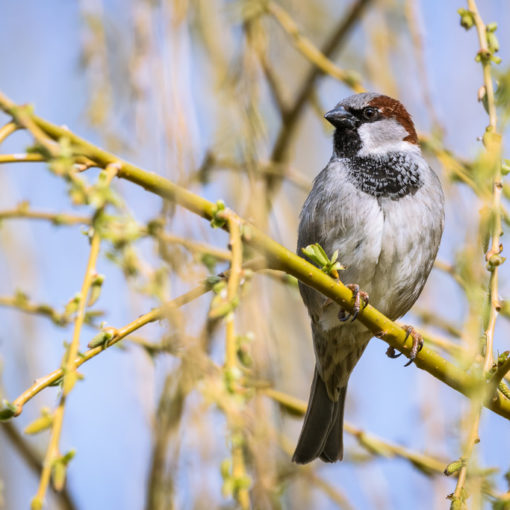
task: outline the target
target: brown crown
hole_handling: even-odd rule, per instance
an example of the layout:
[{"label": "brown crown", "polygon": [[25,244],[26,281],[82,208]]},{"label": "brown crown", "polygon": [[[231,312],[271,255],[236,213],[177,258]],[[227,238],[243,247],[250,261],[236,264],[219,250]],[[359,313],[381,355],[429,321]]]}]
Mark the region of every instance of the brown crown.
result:
[{"label": "brown crown", "polygon": [[408,136],[403,140],[410,143],[418,145],[418,138],[411,116],[400,102],[390,97],[384,95],[380,95],[370,101],[369,105],[378,109],[386,117],[395,119],[406,129]]}]

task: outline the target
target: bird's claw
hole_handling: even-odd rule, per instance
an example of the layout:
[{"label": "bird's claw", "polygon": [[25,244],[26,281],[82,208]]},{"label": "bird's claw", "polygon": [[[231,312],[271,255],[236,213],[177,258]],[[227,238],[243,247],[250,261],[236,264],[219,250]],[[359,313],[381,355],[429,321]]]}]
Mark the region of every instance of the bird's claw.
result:
[{"label": "bird's claw", "polygon": [[[339,313],[338,317],[341,322],[345,322],[351,318],[351,322],[355,320],[358,316],[360,311],[364,310],[368,306],[369,302],[369,295],[365,292],[360,290],[359,285],[355,284],[348,284],[347,287],[351,290],[353,294],[354,302],[353,306],[352,313],[347,313],[345,310],[341,309]],[[361,300],[363,300],[363,304],[361,307]]]},{"label": "bird's claw", "polygon": [[412,364],[415,360],[418,353],[423,347],[424,343],[423,338],[420,333],[419,333],[411,326],[405,326],[406,336],[404,340],[404,345],[410,335],[412,339],[412,345],[409,360],[404,366],[408,366]]},{"label": "bird's claw", "polygon": [[[423,337],[411,326],[403,326],[406,332],[406,336],[404,340],[404,345],[410,335],[413,339],[409,360],[404,366],[406,367],[412,364],[415,360],[418,353],[423,347]],[[387,348],[386,355],[393,359],[400,357],[402,354],[402,352],[396,353],[395,349],[391,346]]]},{"label": "bird's claw", "polygon": [[401,356],[402,354],[401,352],[397,353],[396,352],[394,348],[395,347],[389,346],[387,350],[386,351],[386,355],[390,358],[395,359]]},{"label": "bird's claw", "polygon": [[351,315],[342,308],[341,307],[338,313],[338,318],[340,322],[344,322],[348,321],[351,316]]}]

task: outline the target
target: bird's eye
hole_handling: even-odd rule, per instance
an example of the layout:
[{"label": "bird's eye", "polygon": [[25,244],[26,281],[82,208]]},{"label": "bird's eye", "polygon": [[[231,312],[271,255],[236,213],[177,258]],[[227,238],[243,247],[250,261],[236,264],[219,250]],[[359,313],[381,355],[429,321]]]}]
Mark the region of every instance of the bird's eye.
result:
[{"label": "bird's eye", "polygon": [[368,121],[372,121],[376,119],[378,117],[379,113],[379,112],[376,108],[372,107],[365,107],[362,112],[364,119]]}]

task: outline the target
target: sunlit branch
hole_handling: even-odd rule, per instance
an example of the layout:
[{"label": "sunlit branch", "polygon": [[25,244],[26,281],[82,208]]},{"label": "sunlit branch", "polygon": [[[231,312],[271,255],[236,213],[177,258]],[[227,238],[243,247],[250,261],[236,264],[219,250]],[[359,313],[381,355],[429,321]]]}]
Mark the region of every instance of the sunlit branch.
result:
[{"label": "sunlit branch", "polygon": [[[279,244],[253,225],[239,218],[243,231],[243,242],[252,246],[266,257],[268,268],[276,269],[290,274],[321,293],[347,310],[351,310],[353,305],[352,292],[343,284],[334,280],[316,267]],[[217,205],[154,173],[148,172],[128,162],[120,161],[121,166],[118,176],[143,187],[148,191],[175,202],[198,215],[209,220],[215,217]],[[468,373],[451,363],[429,348],[424,347],[419,353],[415,361],[416,366],[428,372],[451,387],[467,396],[471,395],[481,382],[476,375]],[[359,315],[358,320],[376,335],[391,346],[409,356],[411,351],[411,342],[405,342],[406,334],[403,329],[379,312],[369,304]],[[116,156],[95,146],[74,134],[33,115],[34,122],[49,136],[58,140],[62,136],[68,137],[75,148],[76,152],[86,156],[103,167],[120,160]],[[510,419],[510,401],[499,395],[497,400],[485,403],[488,408],[505,417]],[[13,104],[0,92],[0,108],[7,109]]]}]

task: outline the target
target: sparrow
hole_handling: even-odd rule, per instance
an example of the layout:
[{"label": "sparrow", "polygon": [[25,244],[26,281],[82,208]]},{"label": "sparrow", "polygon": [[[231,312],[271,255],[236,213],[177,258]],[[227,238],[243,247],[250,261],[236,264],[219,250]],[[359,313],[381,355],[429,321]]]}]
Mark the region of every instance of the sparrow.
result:
[{"label": "sparrow", "polygon": [[310,316],[316,362],[307,411],[293,458],[294,462],[304,464],[318,458],[328,463],[343,459],[343,418],[348,379],[373,334],[355,319],[362,299],[365,305],[370,301],[378,310],[393,320],[403,316],[417,300],[431,271],[443,231],[444,217],[444,197],[439,179],[422,156],[416,131],[410,115],[398,100],[376,93],[359,93],[341,101],[324,116],[335,128],[333,139],[333,153],[327,165],[317,176],[300,214],[297,251],[302,257],[302,248],[318,242],[329,257],[338,249],[338,259],[345,268],[341,273],[341,279],[353,292],[355,304],[351,318],[348,312],[310,287],[300,283],[300,293]]}]

